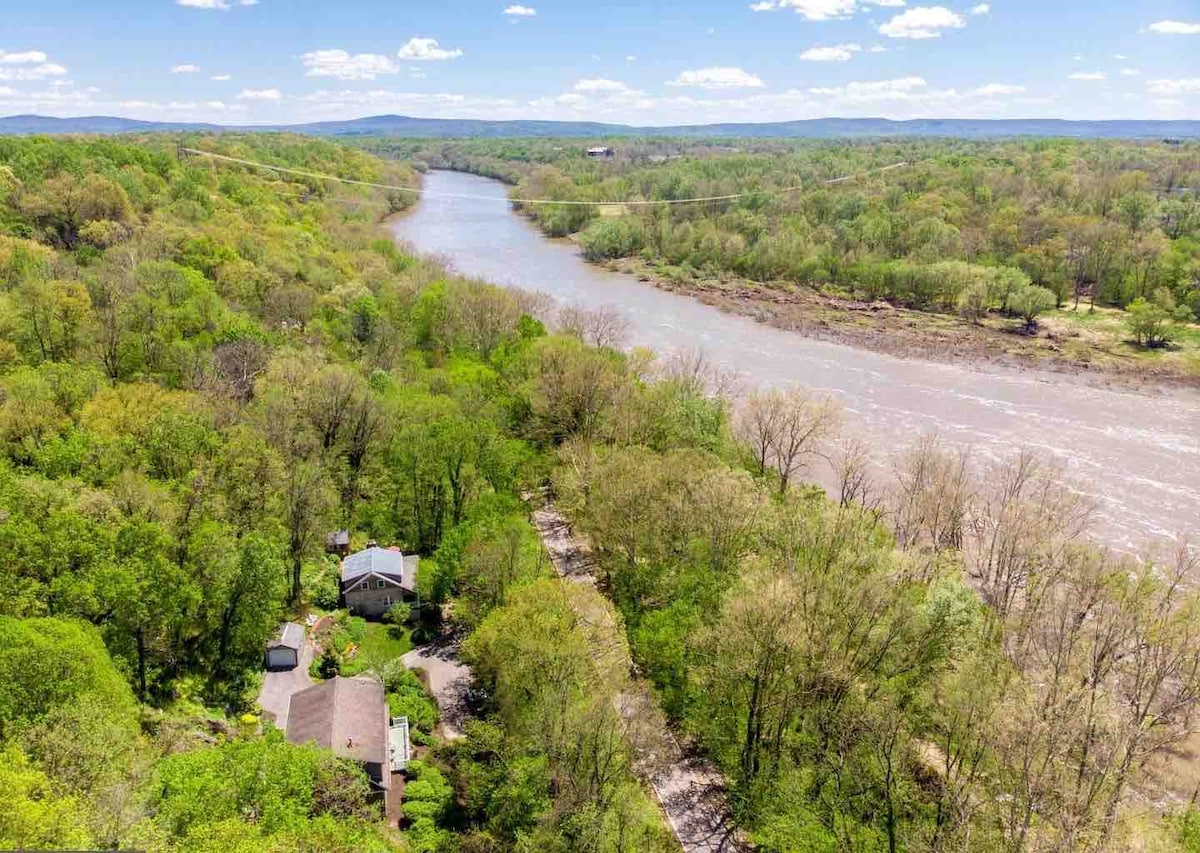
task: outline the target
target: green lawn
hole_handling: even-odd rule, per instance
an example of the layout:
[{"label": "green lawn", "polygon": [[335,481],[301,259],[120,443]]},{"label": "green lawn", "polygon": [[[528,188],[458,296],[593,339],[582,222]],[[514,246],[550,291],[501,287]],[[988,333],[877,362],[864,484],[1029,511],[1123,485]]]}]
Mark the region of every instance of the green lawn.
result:
[{"label": "green lawn", "polygon": [[411,631],[406,627],[401,627],[380,623],[367,623],[364,636],[353,659],[345,661],[342,667],[342,674],[347,677],[356,675],[400,657],[412,649]]}]

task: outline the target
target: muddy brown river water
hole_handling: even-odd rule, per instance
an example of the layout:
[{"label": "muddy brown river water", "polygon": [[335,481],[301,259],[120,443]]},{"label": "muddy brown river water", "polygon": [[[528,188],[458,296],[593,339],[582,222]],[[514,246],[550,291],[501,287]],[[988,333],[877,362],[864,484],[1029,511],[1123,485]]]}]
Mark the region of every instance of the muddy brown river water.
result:
[{"label": "muddy brown river water", "polygon": [[948,443],[970,447],[977,460],[1001,459],[1026,446],[1062,461],[1072,481],[1099,504],[1096,535],[1119,547],[1140,550],[1149,540],[1184,535],[1200,540],[1200,393],[1176,390],[1145,394],[1098,387],[1064,375],[902,359],[778,330],[585,263],[571,243],[548,240],[504,202],[506,187],[498,182],[452,171],[427,174],[424,188],[434,194],[485,196],[496,201],[428,196],[393,226],[397,238],[423,254],[439,256],[461,274],[546,293],[565,303],[619,308],[630,320],[630,344],[666,353],[701,349],[711,361],[757,384],[797,384],[834,393],[843,403],[848,427],[885,453],[895,453],[931,431]]}]

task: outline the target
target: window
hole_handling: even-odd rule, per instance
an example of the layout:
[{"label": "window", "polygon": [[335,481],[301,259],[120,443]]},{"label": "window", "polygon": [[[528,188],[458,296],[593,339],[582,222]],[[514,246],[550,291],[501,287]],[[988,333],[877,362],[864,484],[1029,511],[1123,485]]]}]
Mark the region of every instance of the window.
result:
[{"label": "window", "polygon": [[386,595],[383,600],[383,603],[385,607],[389,608],[393,605],[394,601],[390,595]]},{"label": "window", "polygon": [[361,583],[359,588],[363,590],[367,590],[370,588],[370,584],[369,580]]},{"label": "window", "polygon": [[376,589],[382,589],[386,587],[386,582],[383,580],[376,580]]}]

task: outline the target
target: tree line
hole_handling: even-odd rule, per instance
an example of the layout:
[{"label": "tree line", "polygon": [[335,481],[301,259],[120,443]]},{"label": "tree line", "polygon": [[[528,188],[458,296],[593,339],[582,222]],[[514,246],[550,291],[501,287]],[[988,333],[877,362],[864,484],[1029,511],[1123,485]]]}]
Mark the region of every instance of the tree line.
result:
[{"label": "tree line", "polygon": [[[995,141],[927,140],[840,142],[738,140],[706,143],[668,140],[614,140],[617,156],[598,163],[569,141],[509,140],[430,144],[375,142],[372,147],[430,164],[479,173],[514,183],[514,197],[583,201],[673,201],[739,194],[737,201],[626,208],[621,216],[600,216],[596,208],[538,204],[524,210],[551,236],[577,235],[585,255],[594,260],[640,257],[665,277],[680,280],[734,276],[765,283],[799,283],[846,300],[884,300],[914,310],[961,314],[973,322],[991,314],[1018,318],[1029,329],[1040,315],[1056,307],[1105,306],[1129,309],[1130,338],[1146,348],[1165,345],[1200,313],[1200,155],[1195,145],[1061,140]],[[897,162],[907,166],[884,172],[871,171]],[[832,186],[823,182],[844,176],[859,176]]]}]

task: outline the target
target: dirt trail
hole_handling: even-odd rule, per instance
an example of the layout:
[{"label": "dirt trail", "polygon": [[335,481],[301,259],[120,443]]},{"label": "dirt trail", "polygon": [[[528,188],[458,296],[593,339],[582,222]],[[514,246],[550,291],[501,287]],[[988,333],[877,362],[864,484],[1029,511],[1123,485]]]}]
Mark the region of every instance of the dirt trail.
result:
[{"label": "dirt trail", "polygon": [[634,756],[635,769],[652,788],[684,853],[736,853],[750,848],[739,836],[729,811],[725,780],[704,758],[688,754],[676,740],[646,681],[631,676],[632,663],[623,627],[611,603],[596,589],[595,566],[585,541],[573,534],[569,523],[550,503],[533,513],[533,521],[558,575],[570,585],[570,598],[603,683],[613,685],[613,704],[627,725],[626,736]]}]

